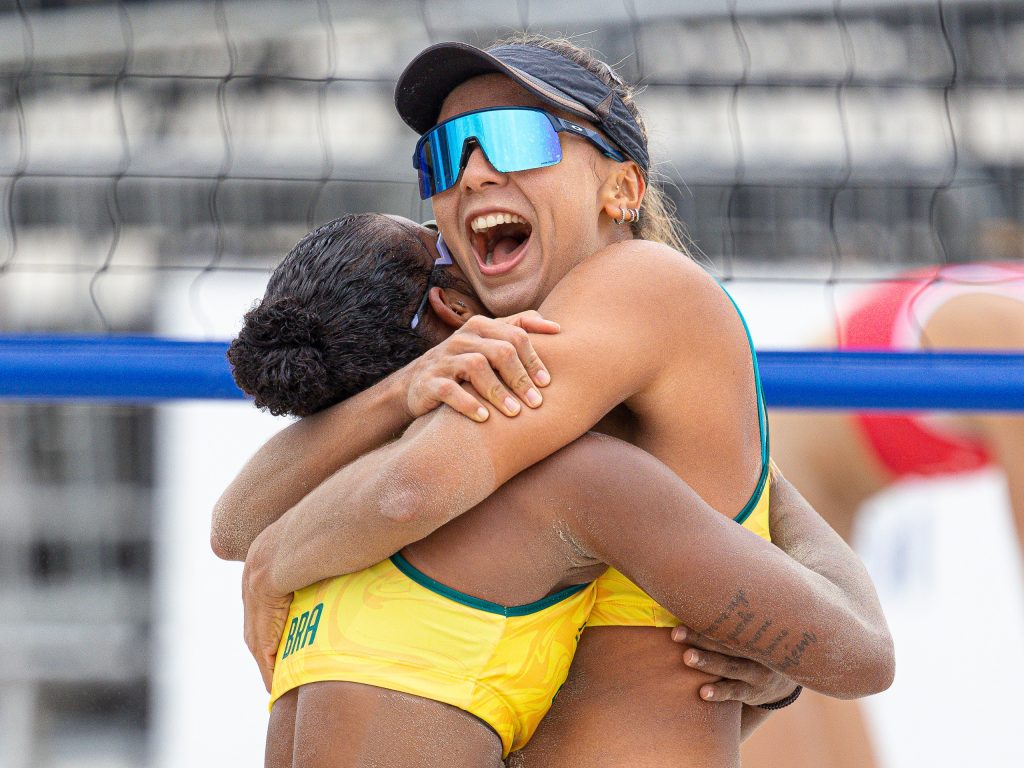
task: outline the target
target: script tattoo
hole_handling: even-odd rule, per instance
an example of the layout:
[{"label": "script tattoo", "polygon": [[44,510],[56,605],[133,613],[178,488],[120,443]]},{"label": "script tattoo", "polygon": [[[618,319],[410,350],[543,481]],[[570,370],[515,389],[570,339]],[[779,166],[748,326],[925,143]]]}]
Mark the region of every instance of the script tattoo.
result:
[{"label": "script tattoo", "polygon": [[720,637],[723,630],[729,644],[737,649],[750,652],[753,657],[771,658],[777,649],[783,652],[776,662],[780,672],[797,667],[810,646],[818,643],[814,632],[803,631],[795,640],[788,629],[773,631],[771,619],[759,620],[748,600],[745,591],[741,589],[736,593],[711,624],[701,631],[710,638]]}]

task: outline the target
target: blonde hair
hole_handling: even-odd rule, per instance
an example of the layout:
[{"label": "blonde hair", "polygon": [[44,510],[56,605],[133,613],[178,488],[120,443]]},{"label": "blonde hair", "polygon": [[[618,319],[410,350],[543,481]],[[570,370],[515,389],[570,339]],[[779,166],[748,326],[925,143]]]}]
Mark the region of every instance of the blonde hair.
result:
[{"label": "blonde hair", "polygon": [[[561,55],[586,69],[615,91],[639,125],[645,145],[648,139],[646,127],[634,100],[637,90],[623,81],[608,64],[600,59],[591,51],[581,47],[565,37],[553,38],[531,33],[519,33],[494,42],[491,46],[506,45],[529,45],[552,51]],[[662,243],[689,255],[673,201],[665,193],[662,181],[651,170],[647,174],[647,188],[640,207],[641,214],[638,222],[629,225],[634,237]]]}]

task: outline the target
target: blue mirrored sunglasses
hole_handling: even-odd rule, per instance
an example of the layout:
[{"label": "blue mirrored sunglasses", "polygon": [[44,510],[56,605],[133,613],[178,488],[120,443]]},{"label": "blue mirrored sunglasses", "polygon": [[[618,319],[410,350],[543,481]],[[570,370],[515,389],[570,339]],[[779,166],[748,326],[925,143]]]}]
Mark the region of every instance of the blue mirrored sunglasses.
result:
[{"label": "blue mirrored sunglasses", "polygon": [[625,156],[597,132],[553,115],[541,109],[522,107],[500,107],[465,113],[438,124],[421,137],[416,146],[412,163],[418,172],[421,199],[425,199],[451,188],[456,182],[475,144],[480,147],[492,167],[502,173],[533,169],[557,164],[563,158],[558,133],[568,132],[590,141],[605,155],[621,162]]},{"label": "blue mirrored sunglasses", "polygon": [[433,286],[434,275],[436,270],[441,267],[453,264],[453,260],[441,235],[439,232],[436,246],[439,256],[435,259],[431,271],[428,275],[425,291],[410,324],[410,329],[417,329],[427,305],[430,291]]}]

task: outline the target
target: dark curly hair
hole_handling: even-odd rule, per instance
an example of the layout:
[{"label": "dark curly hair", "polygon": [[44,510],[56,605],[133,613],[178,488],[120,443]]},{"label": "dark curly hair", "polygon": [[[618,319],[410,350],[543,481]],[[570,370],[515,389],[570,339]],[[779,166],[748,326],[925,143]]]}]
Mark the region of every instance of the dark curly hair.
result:
[{"label": "dark curly hair", "polygon": [[[431,272],[422,256],[425,247],[414,229],[382,214],[356,214],[330,221],[305,236],[275,269],[262,300],[245,315],[243,328],[227,352],[235,381],[241,389],[255,398],[255,405],[276,415],[307,416],[360,392],[422,354],[431,344],[408,326]],[[445,287],[445,274],[439,271],[435,281]]]}]

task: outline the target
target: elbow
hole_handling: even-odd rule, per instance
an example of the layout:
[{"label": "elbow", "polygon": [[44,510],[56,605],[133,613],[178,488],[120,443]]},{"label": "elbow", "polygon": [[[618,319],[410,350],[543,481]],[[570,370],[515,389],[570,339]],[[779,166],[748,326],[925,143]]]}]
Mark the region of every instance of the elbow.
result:
[{"label": "elbow", "polygon": [[892,638],[884,619],[878,624],[857,621],[862,630],[844,638],[835,638],[819,647],[822,653],[812,665],[801,665],[787,669],[783,667],[778,670],[811,690],[838,699],[856,699],[886,691],[892,684],[895,676],[895,652]]},{"label": "elbow", "polygon": [[211,549],[218,558],[229,561],[245,561],[248,548],[247,543],[242,541],[243,537],[237,533],[232,536],[232,527],[227,524],[219,504],[213,511],[210,538]]},{"label": "elbow", "polygon": [[386,523],[390,525],[420,529],[434,530],[453,518],[454,514],[446,514],[442,505],[430,502],[432,497],[429,489],[419,488],[413,483],[400,479],[388,484],[387,490],[380,495],[377,510]]},{"label": "elbow", "polygon": [[871,679],[870,689],[862,695],[871,695],[882,692],[888,689],[894,681],[896,668],[895,649],[891,635],[885,626],[877,641],[877,646]]},{"label": "elbow", "polygon": [[386,472],[386,478],[381,484],[382,490],[375,501],[377,511],[387,524],[397,526],[417,533],[417,540],[449,522],[487,498],[498,487],[493,481],[494,473],[488,469],[461,467],[458,475],[454,477],[425,477],[407,476],[400,471]]},{"label": "elbow", "polygon": [[405,489],[392,487],[387,493],[382,496],[378,511],[385,521],[397,524],[415,524],[427,516],[427,510],[415,493]]},{"label": "elbow", "polygon": [[879,607],[877,618],[869,624],[870,628],[867,638],[863,645],[865,658],[863,662],[864,671],[861,676],[862,690],[857,692],[856,697],[872,695],[885,691],[892,685],[895,677],[896,665],[894,640]]},{"label": "elbow", "polygon": [[215,527],[211,532],[210,541],[211,550],[219,559],[230,561],[243,560],[245,557],[238,557],[236,552]]},{"label": "elbow", "polygon": [[888,689],[894,681],[896,668],[894,643],[888,629],[883,625],[880,630],[864,643],[855,658],[847,660],[847,669],[850,674],[845,675],[845,683],[829,694],[835,697],[843,699],[855,699],[880,693]]}]

